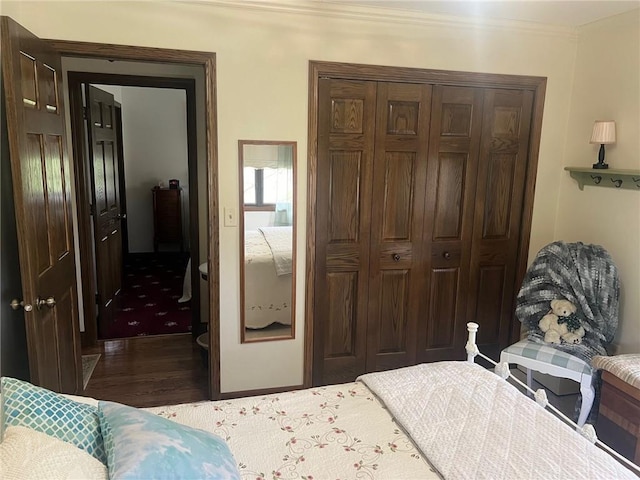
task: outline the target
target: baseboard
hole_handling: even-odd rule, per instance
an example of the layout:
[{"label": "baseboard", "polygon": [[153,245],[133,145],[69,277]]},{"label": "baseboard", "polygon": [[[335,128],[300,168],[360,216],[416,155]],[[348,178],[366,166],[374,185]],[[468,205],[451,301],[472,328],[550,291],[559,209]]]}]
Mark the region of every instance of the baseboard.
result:
[{"label": "baseboard", "polygon": [[277,393],[280,393],[297,390],[301,390],[305,387],[302,385],[298,385],[294,386],[277,387],[273,388],[263,389],[250,390],[234,392],[229,392],[221,393],[219,398],[222,400],[237,398],[266,395]]}]

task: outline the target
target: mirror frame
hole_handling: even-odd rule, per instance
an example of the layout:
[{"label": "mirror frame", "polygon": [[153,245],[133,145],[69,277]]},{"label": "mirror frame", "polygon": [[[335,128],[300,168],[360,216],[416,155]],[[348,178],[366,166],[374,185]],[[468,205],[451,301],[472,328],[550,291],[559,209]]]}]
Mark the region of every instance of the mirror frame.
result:
[{"label": "mirror frame", "polygon": [[[296,268],[297,262],[296,235],[298,213],[297,196],[297,141],[238,140],[239,176],[239,240],[240,306],[240,321],[241,343],[252,343],[281,340],[295,339],[296,325]],[[292,146],[292,176],[293,186],[292,190],[293,196],[292,203],[293,207],[292,230],[292,261],[291,284],[291,322],[289,334],[268,336],[256,338],[247,338],[245,323],[245,217],[244,190],[244,148],[247,145],[282,146]]]}]

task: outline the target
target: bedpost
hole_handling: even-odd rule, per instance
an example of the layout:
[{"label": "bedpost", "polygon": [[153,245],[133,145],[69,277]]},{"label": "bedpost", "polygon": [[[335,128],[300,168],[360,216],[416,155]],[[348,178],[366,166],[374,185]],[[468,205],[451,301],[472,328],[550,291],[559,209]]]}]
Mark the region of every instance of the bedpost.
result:
[{"label": "bedpost", "polygon": [[469,322],[467,325],[468,335],[468,339],[466,344],[465,349],[467,353],[467,361],[473,363],[475,356],[479,353],[478,348],[476,344],[476,332],[478,331],[479,325],[473,322]]}]

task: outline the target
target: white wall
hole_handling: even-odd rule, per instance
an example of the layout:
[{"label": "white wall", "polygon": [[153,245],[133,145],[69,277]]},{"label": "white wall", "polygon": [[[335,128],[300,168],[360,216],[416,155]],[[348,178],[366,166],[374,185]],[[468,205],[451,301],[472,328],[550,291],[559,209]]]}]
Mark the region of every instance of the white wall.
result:
[{"label": "white wall", "polygon": [[[187,128],[186,121],[186,91],[177,89],[130,87],[122,86],[123,143],[125,162],[125,183],[126,181],[129,248],[132,253],[153,251],[153,206],[151,189],[161,183],[168,188],[169,179],[178,179],[182,188],[183,218],[188,215],[188,186]],[[188,239],[188,231],[183,224],[183,235]]]},{"label": "white wall", "polygon": [[[557,175],[561,177],[555,233],[556,240],[579,241],[601,245],[610,252],[618,268],[622,286],[619,328],[615,343],[620,353],[640,352],[640,192],[587,186],[581,191],[568,173],[561,170],[562,166],[578,166],[588,168],[597,161],[599,145],[589,144],[593,121],[600,119],[611,119],[617,122],[617,144],[606,146],[606,161],[611,168],[633,169],[640,171],[640,9],[585,26],[580,29],[565,155],[558,159]],[[545,187],[539,184],[538,191]]]},{"label": "white wall", "polygon": [[[253,4],[217,4],[213,0],[207,3],[130,3],[66,2],[20,3],[5,2],[4,11],[41,37],[195,50],[211,51],[217,53],[217,86],[220,206],[238,208],[237,139],[298,141],[298,191],[296,340],[246,344],[240,344],[238,282],[238,229],[220,225],[221,323],[221,383],[223,392],[302,384],[303,354],[307,156],[308,60],[319,60],[453,70],[543,76],[548,78],[533,217],[530,256],[555,238],[554,228],[561,183],[566,191],[562,169],[577,48],[577,35],[575,30],[498,22],[480,24],[471,22],[415,15],[401,16],[384,10],[333,6],[309,7],[305,1],[281,3],[278,13]],[[89,21],[99,15],[101,23]]]}]

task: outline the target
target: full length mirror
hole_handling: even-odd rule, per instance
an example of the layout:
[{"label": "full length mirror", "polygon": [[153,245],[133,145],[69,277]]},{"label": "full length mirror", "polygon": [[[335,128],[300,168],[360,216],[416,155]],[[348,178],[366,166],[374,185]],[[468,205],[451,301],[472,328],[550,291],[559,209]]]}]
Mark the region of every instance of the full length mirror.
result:
[{"label": "full length mirror", "polygon": [[243,343],[282,339],[294,337],[295,262],[296,142],[239,140],[240,208],[240,265],[241,339]]}]

